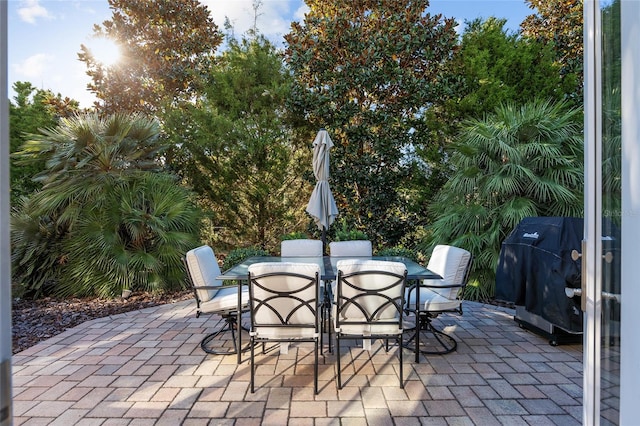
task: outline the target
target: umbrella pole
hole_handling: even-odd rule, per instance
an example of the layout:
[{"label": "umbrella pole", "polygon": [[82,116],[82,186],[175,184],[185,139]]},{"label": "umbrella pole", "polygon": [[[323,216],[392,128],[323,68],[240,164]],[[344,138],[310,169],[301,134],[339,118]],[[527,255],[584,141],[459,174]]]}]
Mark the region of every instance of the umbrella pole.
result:
[{"label": "umbrella pole", "polygon": [[321,237],[323,246],[323,256],[325,256],[327,255],[326,244],[326,227],[323,226],[322,231]]}]

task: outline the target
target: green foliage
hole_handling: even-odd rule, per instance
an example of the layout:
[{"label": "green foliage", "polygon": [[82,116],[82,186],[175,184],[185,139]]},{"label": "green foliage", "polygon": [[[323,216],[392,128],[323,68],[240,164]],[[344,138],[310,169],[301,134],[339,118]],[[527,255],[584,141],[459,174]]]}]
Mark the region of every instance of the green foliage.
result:
[{"label": "green foliage", "polygon": [[[210,82],[198,102],[188,102],[166,117],[166,129],[175,147],[168,156],[168,162],[200,196],[201,204],[219,231],[212,242],[218,247],[235,247],[246,244],[272,249],[279,245],[281,233],[293,229],[300,229],[308,220],[304,213],[304,207],[312,190],[311,186],[303,177],[305,172],[311,174],[311,148],[298,143],[285,112],[284,101],[289,96],[290,78],[272,44],[262,37],[230,42],[229,48],[219,60],[219,67],[211,71]],[[304,142],[310,144],[311,137]]]},{"label": "green foliage", "polygon": [[[538,98],[543,99],[562,100],[570,93],[575,90],[575,86],[563,80],[553,47],[531,38],[523,38],[514,33],[510,33],[504,28],[506,20],[491,17],[485,20],[477,19],[467,23],[460,42],[460,48],[457,54],[449,64],[448,72],[452,79],[457,82],[455,97],[440,107],[430,108],[425,115],[426,124],[433,138],[441,140],[441,146],[445,146],[454,141],[463,121],[471,118],[480,119],[504,103],[511,102],[520,105]],[[439,171],[443,161],[442,151],[420,151],[421,156]]]},{"label": "green foliage", "polygon": [[386,248],[378,251],[376,254],[378,256],[394,256],[405,257],[410,259],[416,262],[420,262],[420,257],[417,251],[401,246],[396,246],[394,247]]},{"label": "green foliage", "polygon": [[622,55],[620,33],[620,0],[616,0],[602,9],[602,25],[609,30],[603,32],[602,42],[603,62],[602,77],[603,86],[602,95],[602,133],[603,137],[602,148],[602,192],[607,195],[602,198],[602,205],[603,215],[609,218],[616,225],[621,226],[622,210],[621,200],[622,152],[622,144],[621,137],[622,133],[621,80]]},{"label": "green foliage", "polygon": [[365,232],[355,228],[350,227],[345,219],[341,219],[339,228],[334,224],[334,234],[333,241],[341,241],[364,240],[368,240],[369,238]]},{"label": "green foliage", "polygon": [[482,301],[487,301],[493,298],[493,296],[495,293],[495,281],[493,285],[489,285],[487,280],[487,284],[482,284],[479,279],[469,280],[469,281],[463,292],[461,296],[462,298],[467,300]]},{"label": "green foliage", "polygon": [[486,20],[477,19],[468,23],[462,37],[461,48],[457,58],[464,82],[463,95],[459,102],[460,115],[465,118],[481,118],[487,113],[496,109],[499,105],[510,102],[520,105],[538,98],[542,99],[563,100],[568,93],[576,89],[573,85],[565,85],[561,77],[560,66],[556,61],[555,53],[551,46],[538,42],[534,39],[518,37],[517,34],[510,34],[504,29],[505,19],[490,18]]},{"label": "green foliage", "polygon": [[113,13],[111,19],[103,21],[100,25],[94,25],[94,37],[111,39],[118,45],[122,58],[119,62],[108,67],[101,63],[87,47],[82,44],[78,59],[85,63],[91,82],[88,87],[101,101],[95,106],[103,112],[111,113],[124,111],[154,113],[159,112],[164,103],[171,104],[181,99],[190,99],[201,84],[200,77],[206,73],[214,59],[215,52],[223,38],[212,18],[208,7],[196,0],[157,0],[153,1],[107,0]]},{"label": "green foliage", "polygon": [[292,232],[285,234],[281,236],[281,241],[288,240],[305,239],[309,238],[307,234],[303,232],[295,231],[297,232]]},{"label": "green foliage", "polygon": [[495,270],[502,241],[525,216],[582,216],[583,164],[581,111],[567,108],[567,104],[536,101],[518,107],[513,104],[504,105],[484,119],[466,122],[452,151],[450,159],[453,172],[432,204],[431,213],[436,219],[432,224],[430,237],[423,242],[425,252],[437,244],[449,244],[465,248],[475,256],[470,282],[477,281],[480,295],[491,294],[495,279]]},{"label": "green foliage", "polygon": [[84,209],[69,237],[64,242],[64,250],[69,259],[60,283],[56,290],[61,295],[99,295],[105,297],[117,296],[125,289],[156,292],[181,289],[185,287],[185,277],[180,257],[198,242],[198,214],[187,191],[178,185],[174,177],[159,173],[139,172],[105,185],[103,194],[95,199],[96,205]]},{"label": "green foliage", "polygon": [[40,215],[34,212],[36,206],[31,206],[32,202],[28,198],[23,198],[13,205],[11,220],[11,243],[12,277],[15,282],[22,283],[15,289],[19,297],[37,297],[46,293],[50,293],[59,279],[62,267],[66,261],[62,247],[66,231],[56,226],[56,217],[52,215]]},{"label": "green foliage", "polygon": [[[55,126],[61,114],[68,114],[77,109],[77,104],[69,100],[61,100],[60,95],[55,96],[49,91],[37,89],[27,82],[16,82],[13,86],[16,95],[9,106],[9,114],[10,150],[12,154],[18,151],[28,138],[30,134],[36,133],[42,128]],[[29,164],[21,164],[16,157],[12,155],[10,165],[10,179],[11,201],[13,205],[17,204],[20,197],[27,196],[42,186],[31,179],[45,168],[44,160],[33,162]],[[66,109],[57,108],[66,101],[68,105]]]},{"label": "green foliage", "polygon": [[305,15],[304,23],[293,22],[291,32],[285,36],[286,43],[285,59],[294,77],[294,85],[288,101],[288,108],[307,118],[315,128],[327,128],[335,144],[331,156],[331,185],[341,217],[349,218],[350,225],[364,230],[376,245],[395,244],[421,219],[415,213],[421,209],[415,204],[411,151],[414,146],[431,144],[420,118],[427,106],[438,104],[451,96],[451,86],[444,69],[454,52],[457,37],[454,20],[427,13],[429,1],[377,1],[337,2],[333,0],[307,1],[310,9]]},{"label": "green foliage", "polygon": [[[572,87],[569,93],[570,98],[578,105],[582,105],[583,67],[583,40],[584,36],[583,29],[583,0],[526,0],[530,8],[535,8],[538,13],[528,16],[521,24],[521,32],[523,36],[549,46],[553,49],[556,62],[561,66],[560,73],[563,80],[563,85]],[[606,15],[606,9],[612,5],[603,6],[603,11]]]},{"label": "green foliage", "polygon": [[173,177],[158,172],[160,166],[156,159],[161,149],[158,123],[138,115],[119,114],[102,118],[94,114],[63,119],[58,127],[45,129],[26,143],[18,155],[23,162],[45,160],[47,168],[37,176],[44,186],[15,210],[12,219],[12,249],[13,275],[28,294],[39,295],[47,283],[54,283],[53,292],[63,295],[96,295],[108,297],[120,294],[122,289],[158,291],[182,286],[184,281],[180,255],[198,242],[199,217],[187,191],[178,185]]},{"label": "green foliage", "polygon": [[224,259],[222,270],[225,271],[229,269],[239,263],[250,257],[257,256],[269,256],[269,252],[261,248],[253,246],[255,247],[250,247],[234,249],[230,251]]}]

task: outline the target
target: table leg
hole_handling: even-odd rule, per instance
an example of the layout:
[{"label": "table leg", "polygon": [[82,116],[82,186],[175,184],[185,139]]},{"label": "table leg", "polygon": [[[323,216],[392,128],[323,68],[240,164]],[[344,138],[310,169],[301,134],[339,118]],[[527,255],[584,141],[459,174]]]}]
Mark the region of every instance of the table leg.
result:
[{"label": "table leg", "polygon": [[240,364],[242,361],[242,342],[241,344],[242,327],[242,281],[238,281],[237,285],[239,290],[237,291],[238,297],[237,322],[237,337],[236,335],[237,343],[237,364]]}]

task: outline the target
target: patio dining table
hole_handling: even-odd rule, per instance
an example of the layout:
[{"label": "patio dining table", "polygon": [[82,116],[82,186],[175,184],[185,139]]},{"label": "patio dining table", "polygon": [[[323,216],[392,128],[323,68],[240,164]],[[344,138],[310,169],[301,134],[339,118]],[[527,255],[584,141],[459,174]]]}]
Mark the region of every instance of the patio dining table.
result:
[{"label": "patio dining table", "polygon": [[[327,256],[305,257],[254,256],[246,259],[222,273],[217,279],[225,281],[237,281],[239,285],[246,285],[248,278],[248,269],[250,265],[262,262],[277,262],[310,263],[317,264],[320,268],[320,279],[325,282],[329,282],[336,279],[338,261],[346,259],[368,259],[375,260],[392,261],[404,263],[407,269],[407,281],[419,281],[425,279],[436,279],[441,277],[418,263],[408,258],[400,256],[363,256],[357,257],[351,256],[347,257]],[[241,324],[241,318],[242,314],[241,305],[241,293],[239,290],[238,295],[238,313],[237,324]],[[237,341],[237,347],[242,348],[241,332],[238,332],[236,337]],[[242,361],[242,350],[237,350],[237,362],[239,365]]]}]

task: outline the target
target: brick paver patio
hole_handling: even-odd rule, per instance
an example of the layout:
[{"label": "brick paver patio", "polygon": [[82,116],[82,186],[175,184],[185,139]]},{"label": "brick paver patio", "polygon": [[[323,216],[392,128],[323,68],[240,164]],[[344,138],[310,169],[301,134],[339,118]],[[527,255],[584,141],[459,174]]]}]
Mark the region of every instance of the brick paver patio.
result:
[{"label": "brick paver patio", "polygon": [[420,363],[414,363],[413,353],[405,349],[405,390],[398,387],[396,347],[387,352],[377,343],[367,352],[355,343],[343,351],[343,390],[337,391],[335,380],[335,355],[326,353],[320,358],[319,395],[313,394],[313,353],[310,344],[292,345],[285,356],[274,349],[258,357],[255,394],[250,393],[248,355],[240,366],[234,356],[207,355],[198,347],[202,337],[218,325],[219,317],[195,317],[195,305],[191,300],[90,321],[15,355],[13,359],[13,413],[15,425],[330,425],[580,425],[582,413],[582,345],[551,346],[546,339],[520,328],[513,319],[514,310],[464,301],[464,316],[443,315],[435,322],[455,335],[459,343],[457,351],[451,354],[422,356]]}]

